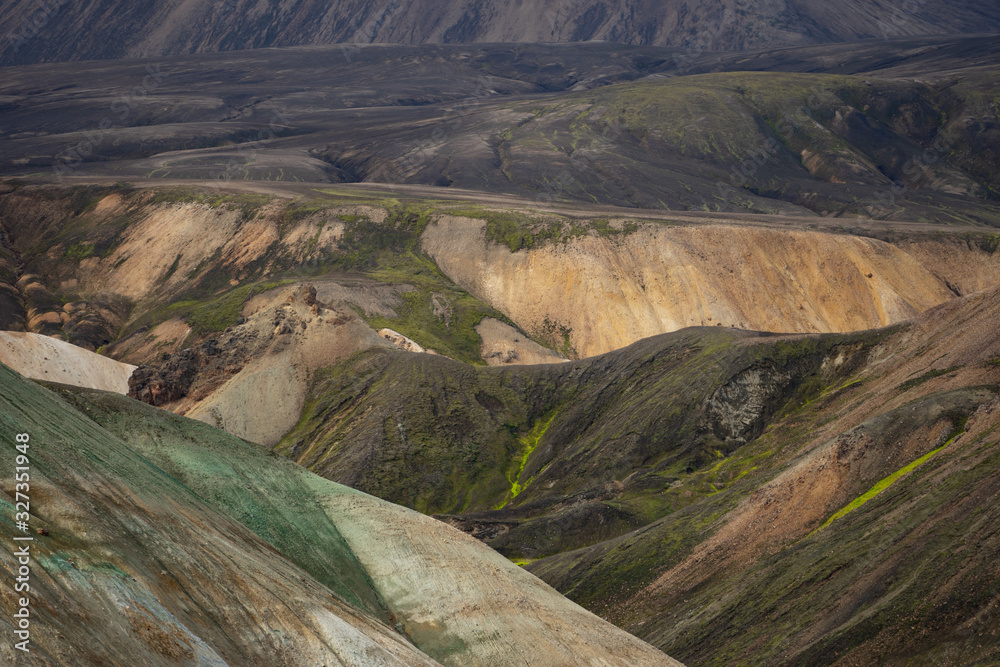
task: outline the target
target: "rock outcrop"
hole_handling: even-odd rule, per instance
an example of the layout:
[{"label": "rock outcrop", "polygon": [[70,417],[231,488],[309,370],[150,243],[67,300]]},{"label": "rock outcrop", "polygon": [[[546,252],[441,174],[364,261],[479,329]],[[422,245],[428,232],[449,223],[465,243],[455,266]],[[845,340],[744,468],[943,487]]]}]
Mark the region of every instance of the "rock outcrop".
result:
[{"label": "rock outcrop", "polygon": [[139,367],[129,380],[129,396],[145,402],[215,425],[241,437],[267,445],[275,443],[297,420],[303,406],[311,372],[363,349],[390,346],[348,308],[330,306],[317,300],[317,289],[309,283],[291,287],[279,288],[253,301],[244,311],[241,323],[196,346],[167,356],[161,364]]}]

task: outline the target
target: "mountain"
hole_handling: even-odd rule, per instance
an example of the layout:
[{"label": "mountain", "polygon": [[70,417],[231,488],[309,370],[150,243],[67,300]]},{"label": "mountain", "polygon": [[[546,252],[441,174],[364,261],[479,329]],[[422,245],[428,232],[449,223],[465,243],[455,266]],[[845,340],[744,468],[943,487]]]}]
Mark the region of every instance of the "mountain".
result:
[{"label": "mountain", "polygon": [[936,307],[881,339],[865,362],[846,373],[845,381],[789,401],[753,442],[703,465],[702,487],[683,500],[691,503],[640,529],[581,550],[572,550],[530,564],[527,568],[603,616],[692,664],[990,664],[1000,657],[995,618],[1000,592],[996,578],[998,493],[1000,344],[996,325],[1000,312],[1000,292],[995,288]]},{"label": "mountain", "polygon": [[852,0],[833,6],[813,0],[746,2],[734,0],[658,1],[597,0],[583,3],[564,0],[525,3],[496,0],[477,0],[471,3],[378,1],[371,4],[355,0],[255,3],[248,0],[211,0],[127,3],[116,0],[92,0],[82,3],[51,2],[40,5],[29,0],[12,0],[0,12],[0,24],[6,37],[0,53],[1,64],[144,57],[282,46],[367,43],[580,42],[599,40],[631,44],[676,46],[697,52],[734,50],[914,35],[997,32],[1000,27],[1000,11],[993,4],[966,0],[955,3],[925,0],[910,7],[872,0]]},{"label": "mountain", "polygon": [[347,60],[338,47],[291,48],[165,58],[152,61],[104,61],[9,68],[0,88],[5,122],[0,131],[0,173],[63,180],[84,176],[114,179],[258,180],[324,183],[396,183],[512,195],[537,202],[578,201],[620,207],[813,215],[1000,225],[1000,122],[997,115],[998,37],[904,39],[731,54],[702,54],[678,65],[682,53],[672,49],[594,43],[578,45],[371,46]]},{"label": "mountain", "polygon": [[[32,639],[45,664],[673,665],[788,664],[1000,664],[997,478],[1000,417],[1000,12],[992,2],[773,1],[464,3],[216,1],[11,3],[0,7],[0,365],[0,380],[0,435],[9,461],[31,467],[29,529],[16,514],[28,484],[0,473],[6,535],[32,538]],[[0,549],[2,584],[16,584],[19,540]],[[21,600],[4,596],[6,632]],[[0,663],[20,657],[8,642]]]},{"label": "mountain", "polygon": [[[30,468],[30,542],[4,541],[0,579],[13,590],[19,566],[14,550],[29,545],[29,628],[32,659],[55,665],[211,664],[480,665],[540,661],[546,664],[675,665],[675,661],[581,609],[477,541],[441,523],[316,477],[303,469],[211,427],[111,394],[56,385],[44,389],[0,364],[0,422],[7,460],[14,462],[16,433],[29,434],[25,467]],[[13,476],[4,476],[5,534],[15,534]],[[17,597],[5,595],[3,627],[13,637]],[[6,664],[16,664],[22,657],[8,641],[1,650]]]}]

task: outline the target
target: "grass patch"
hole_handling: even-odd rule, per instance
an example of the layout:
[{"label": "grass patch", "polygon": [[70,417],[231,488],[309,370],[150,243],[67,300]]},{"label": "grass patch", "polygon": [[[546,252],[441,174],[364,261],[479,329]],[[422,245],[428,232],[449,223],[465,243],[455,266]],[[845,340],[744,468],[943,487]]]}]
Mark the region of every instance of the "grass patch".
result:
[{"label": "grass patch", "polygon": [[65,252],[65,257],[78,261],[81,261],[94,255],[95,248],[93,244],[87,243],[77,243],[69,246]]},{"label": "grass patch", "polygon": [[212,208],[224,208],[241,212],[244,217],[249,219],[255,217],[260,208],[272,202],[274,198],[269,195],[253,193],[225,194],[204,192],[188,188],[166,188],[157,190],[149,202],[153,204],[162,203],[192,203],[208,205]]},{"label": "grass patch", "polygon": [[[486,317],[493,317],[509,323],[507,318],[456,286],[442,274],[432,260],[414,251],[386,259],[383,265],[369,273],[372,278],[388,283],[412,285],[414,290],[400,294],[402,305],[396,308],[397,317],[370,316],[365,319],[375,329],[392,328],[423,346],[455,359],[475,364],[482,364],[481,351],[481,339],[474,329]],[[434,309],[435,296],[439,303],[447,302],[452,315],[447,319]]]},{"label": "grass patch", "polygon": [[200,334],[221,331],[237,323],[240,312],[247,301],[254,296],[269,290],[294,282],[292,279],[283,280],[265,281],[238,287],[214,299],[197,303],[191,307],[184,318],[191,327],[194,332]]},{"label": "grass patch", "polygon": [[902,477],[918,467],[951,444],[964,430],[964,419],[963,424],[957,428],[944,444],[896,471],[876,483],[872,488],[832,515],[815,532],[827,527],[836,520],[859,508],[886,490]]},{"label": "grass patch", "polygon": [[614,226],[608,218],[600,218],[585,220],[565,220],[553,217],[538,219],[521,212],[487,210],[479,207],[469,207],[447,211],[452,215],[486,220],[485,231],[487,240],[501,245],[505,245],[513,252],[551,244],[568,242],[575,238],[592,232],[602,237],[611,237],[631,234],[639,228],[636,222],[627,222],[619,226]]},{"label": "grass patch", "polygon": [[963,366],[955,366],[945,369],[934,369],[926,372],[920,376],[907,380],[898,386],[898,390],[905,391],[916,387],[932,379],[961,369]]},{"label": "grass patch", "polygon": [[538,421],[528,434],[518,439],[521,446],[521,453],[518,470],[509,480],[511,484],[510,495],[495,509],[503,509],[509,502],[515,498],[532,482],[534,478],[529,479],[522,484],[521,479],[529,458],[534,451],[558,413],[554,411],[546,421]]},{"label": "grass patch", "polygon": [[126,337],[143,326],[151,328],[169,319],[180,318],[190,326],[195,334],[203,334],[221,331],[236,324],[243,306],[252,297],[268,290],[295,282],[291,279],[276,279],[239,286],[220,295],[210,296],[201,296],[196,292],[189,292],[178,300],[155,308],[146,313],[131,324],[121,337]]}]

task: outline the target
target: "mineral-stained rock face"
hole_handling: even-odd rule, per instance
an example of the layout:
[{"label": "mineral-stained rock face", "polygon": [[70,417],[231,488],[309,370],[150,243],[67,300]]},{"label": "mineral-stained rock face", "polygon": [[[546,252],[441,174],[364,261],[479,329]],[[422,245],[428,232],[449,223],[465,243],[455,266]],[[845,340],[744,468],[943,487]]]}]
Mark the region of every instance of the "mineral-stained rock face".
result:
[{"label": "mineral-stained rock face", "polygon": [[1000,271],[1000,255],[971,251],[967,262],[958,265],[946,254],[918,253],[920,243],[899,246],[869,238],[823,233],[742,227],[645,225],[634,233],[608,238],[593,235],[517,252],[484,239],[483,221],[446,217],[425,231],[422,246],[454,281],[510,317],[528,332],[541,337],[553,329],[564,334],[578,358],[618,349],[641,338],[690,326],[721,326],[763,331],[802,333],[863,330],[900,322],[955,296],[953,284],[996,284]]},{"label": "mineral-stained rock face", "polygon": [[[30,655],[50,665],[355,665],[477,666],[537,663],[565,667],[591,663],[619,667],[677,665],[676,661],[574,604],[475,539],[434,520],[330,482],[214,428],[108,393],[59,387],[51,392],[0,365],[0,437],[12,444],[16,433],[30,433],[29,456],[31,464]],[[0,552],[0,580],[13,591],[18,571],[17,542],[5,540]],[[0,645],[0,662],[13,665],[24,659],[9,641]],[[0,479],[4,501],[14,505],[14,475],[5,472]],[[18,606],[15,596],[2,597],[3,617],[10,620]],[[4,620],[5,631],[13,637],[13,625]]]}]

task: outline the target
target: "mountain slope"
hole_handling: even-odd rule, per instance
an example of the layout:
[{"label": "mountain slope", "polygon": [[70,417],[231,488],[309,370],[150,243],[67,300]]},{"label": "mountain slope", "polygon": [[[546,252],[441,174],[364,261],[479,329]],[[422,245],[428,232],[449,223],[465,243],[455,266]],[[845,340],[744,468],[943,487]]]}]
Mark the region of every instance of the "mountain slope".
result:
[{"label": "mountain slope", "polygon": [[[0,53],[0,63],[115,58],[310,44],[362,43],[575,42],[593,40],[688,47],[698,50],[730,50],[908,35],[996,31],[1000,25],[1000,12],[992,4],[969,1],[950,3],[933,0],[917,3],[913,11],[875,0],[853,0],[838,4],[836,10],[813,0],[782,0],[748,3],[731,0],[704,0],[664,4],[653,1],[597,0],[585,3],[554,0],[526,4],[501,0],[478,0],[473,3],[400,3],[395,0],[319,2],[257,4],[244,0],[150,3],[124,3],[119,0],[96,0],[67,6],[61,2],[40,6],[28,0],[13,0],[0,11],[0,23],[8,36]],[[84,30],[84,26],[101,25],[101,30]]]},{"label": "mountain slope", "polygon": [[515,240],[519,231],[532,244],[522,248],[489,238],[503,214],[486,212],[484,221],[444,215],[422,234],[422,248],[460,286],[517,322],[524,330],[542,338],[547,334],[581,358],[618,349],[645,337],[690,326],[721,326],[763,331],[804,333],[864,330],[900,322],[953,297],[961,284],[969,292],[996,284],[1000,270],[1000,253],[962,248],[965,261],[960,265],[946,261],[947,251],[929,238],[915,244],[901,237],[895,244],[863,236],[708,224],[682,226],[636,223],[621,218],[597,233],[583,233],[553,244],[535,240],[553,229],[525,218],[522,229],[507,232]]},{"label": "mountain slope", "polygon": [[[564,200],[634,207],[999,224],[1000,123],[997,114],[998,37],[906,39],[742,54],[702,54],[678,71],[675,50],[596,43],[567,48],[559,45],[391,46],[368,48],[342,68],[337,47],[260,50],[148,61],[102,61],[11,68],[0,84],[4,125],[0,130],[0,171],[61,179],[87,174],[106,178],[398,183],[516,195],[541,204]],[[768,67],[791,71],[741,72]],[[79,84],[99,79],[99,88]]]},{"label": "mountain slope", "polygon": [[[867,362],[848,374],[846,383],[811,400],[797,402],[729,460],[753,460],[755,467],[741,478],[644,528],[594,546],[537,561],[528,568],[593,610],[687,660],[701,664],[730,664],[749,660],[780,664],[884,664],[911,660],[917,664],[990,664],[1000,656],[1000,640],[994,620],[1000,596],[996,575],[1000,518],[997,513],[1000,346],[996,325],[1000,312],[1000,290],[993,289],[937,306],[882,342]],[[732,462],[719,465],[718,479],[732,479]]]},{"label": "mountain slope", "polygon": [[[519,664],[530,658],[550,664],[676,664],[665,656],[580,609],[476,541],[433,520],[326,481],[210,427],[111,394],[55,386],[58,396],[0,366],[0,413],[7,459],[13,461],[15,433],[29,432],[33,542],[32,648],[52,664],[173,664],[182,659],[199,664],[439,664]],[[2,481],[8,535],[13,533],[13,477],[7,473]],[[3,578],[12,588],[17,564],[9,544],[3,550]],[[10,620],[15,600],[7,596],[4,603]],[[385,537],[373,535],[372,522],[385,529]],[[415,598],[409,592],[420,585],[428,592]],[[4,646],[5,658],[13,664],[13,648]]]},{"label": "mountain slope", "polygon": [[1000,597],[997,581],[1000,399],[1000,288],[995,287],[940,305],[897,327],[851,335],[779,336],[698,327],[644,340],[625,349],[569,364],[533,368],[473,369],[446,359],[373,350],[339,364],[316,380],[303,420],[278,449],[318,471],[428,511],[445,508],[443,519],[482,539],[597,613],[693,664],[842,664],[880,664],[911,659],[920,664],[990,663],[1000,657],[1000,638],[993,622]]},{"label": "mountain slope", "polygon": [[21,374],[32,379],[65,384],[126,394],[128,390],[128,381],[136,367],[107,358],[55,338],[24,332],[0,331],[0,362]]}]

